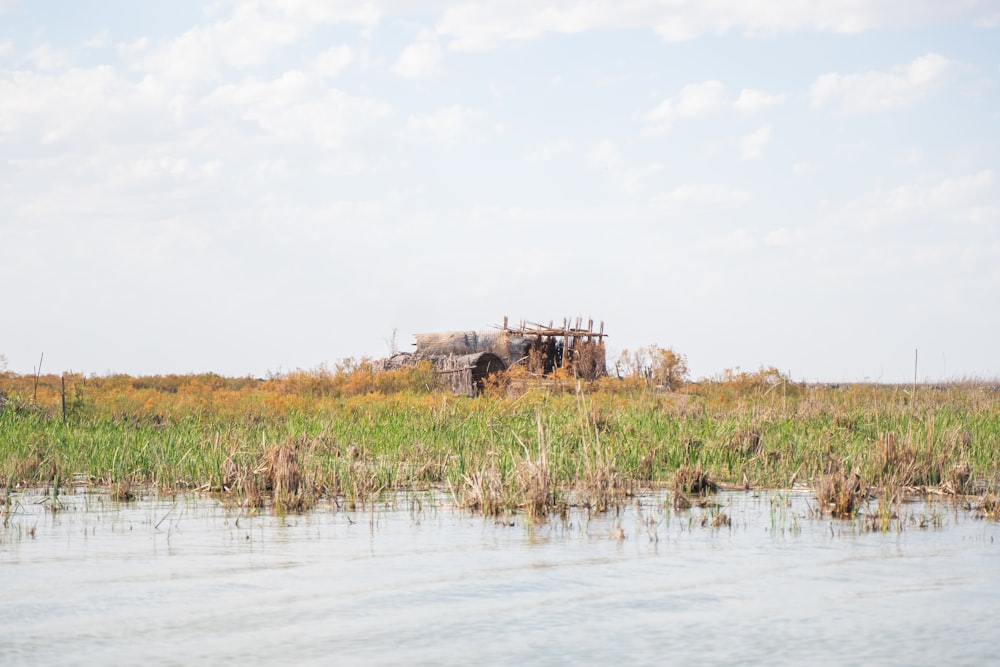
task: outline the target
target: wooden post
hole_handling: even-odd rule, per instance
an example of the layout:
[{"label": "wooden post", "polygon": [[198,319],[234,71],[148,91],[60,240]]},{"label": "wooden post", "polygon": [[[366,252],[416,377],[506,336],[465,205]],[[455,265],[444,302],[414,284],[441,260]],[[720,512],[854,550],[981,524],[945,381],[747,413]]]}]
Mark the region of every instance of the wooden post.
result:
[{"label": "wooden post", "polygon": [[564,368],[567,366],[569,354],[569,321],[566,319],[564,319],[564,327],[563,331],[564,337],[564,348],[562,358],[562,367]]},{"label": "wooden post", "polygon": [[61,392],[62,414],[62,418],[64,425],[66,421],[66,399],[65,376],[64,372],[61,378]]}]

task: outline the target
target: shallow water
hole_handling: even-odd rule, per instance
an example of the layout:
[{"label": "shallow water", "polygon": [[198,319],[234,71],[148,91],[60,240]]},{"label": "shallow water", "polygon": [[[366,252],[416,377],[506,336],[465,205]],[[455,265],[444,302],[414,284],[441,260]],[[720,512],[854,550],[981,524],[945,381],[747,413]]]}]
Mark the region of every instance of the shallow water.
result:
[{"label": "shallow water", "polygon": [[[0,529],[0,664],[522,664],[804,663],[979,664],[996,660],[993,613],[1000,598],[1000,527],[947,504],[908,503],[890,532],[867,532],[861,523],[811,518],[811,496],[804,493],[720,493],[717,508],[670,511],[659,496],[646,497],[615,514],[588,516],[584,511],[534,527],[521,516],[503,524],[451,509],[444,496],[416,496],[365,512],[322,508],[300,517],[248,516],[205,497],[183,496],[114,504],[105,496],[79,493],[60,497],[61,509],[53,513],[45,496],[12,496],[7,528]],[[709,518],[719,510],[731,518],[731,525],[713,529]]]}]

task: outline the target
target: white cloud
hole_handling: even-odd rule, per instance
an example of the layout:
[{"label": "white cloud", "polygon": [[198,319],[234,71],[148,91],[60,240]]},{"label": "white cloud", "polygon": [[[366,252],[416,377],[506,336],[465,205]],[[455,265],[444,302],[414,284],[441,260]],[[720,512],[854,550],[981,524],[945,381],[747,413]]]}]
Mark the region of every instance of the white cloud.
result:
[{"label": "white cloud", "polygon": [[793,174],[800,177],[809,175],[813,173],[814,169],[813,165],[807,162],[799,161],[792,164],[792,170]]},{"label": "white cloud", "polygon": [[4,56],[10,54],[14,52],[14,47],[12,42],[8,40],[0,41],[0,56]]},{"label": "white cloud", "polygon": [[628,166],[616,141],[610,140],[603,140],[592,145],[586,152],[586,160],[592,167],[611,173],[612,178],[618,179],[621,192],[630,195],[635,195],[644,190],[650,177],[664,170],[663,166],[659,164],[652,164],[641,166]]},{"label": "white cloud", "polygon": [[902,163],[912,167],[919,166],[924,160],[925,156],[923,150],[915,147],[906,151],[901,158]]},{"label": "white cloud", "polygon": [[440,45],[435,39],[425,39],[409,45],[402,51],[392,67],[393,72],[402,77],[413,79],[422,78],[438,74],[441,70],[440,65],[443,57],[443,53]]},{"label": "white cloud", "polygon": [[721,82],[713,80],[684,86],[676,97],[665,99],[656,107],[642,116],[643,120],[656,125],[668,127],[678,120],[703,118],[721,111],[727,106],[725,87]]},{"label": "white cloud", "polygon": [[934,224],[951,223],[984,224],[1000,220],[1000,197],[997,177],[994,171],[988,169],[972,174],[946,178],[938,182],[918,185],[905,185],[870,193],[850,203],[832,215],[833,220],[843,222],[853,227],[869,231],[890,226],[915,224],[929,221]]},{"label": "white cloud", "polygon": [[151,188],[176,190],[171,195],[177,196],[176,187],[184,185],[196,185],[200,190],[211,186],[210,182],[218,176],[221,167],[217,160],[197,160],[178,155],[167,154],[159,157],[140,157],[122,162],[106,165],[106,177],[103,185],[104,193],[109,198],[120,197],[124,194],[137,193],[143,195],[148,194]]},{"label": "white cloud", "polygon": [[640,115],[640,118],[656,130],[666,130],[679,120],[701,119],[732,112],[748,115],[785,103],[785,95],[768,93],[757,90],[743,89],[736,101],[730,101],[723,84],[715,79],[701,83],[689,84],[683,87],[676,96],[665,99],[652,110]]},{"label": "white cloud", "polygon": [[719,255],[730,256],[746,255],[752,253],[758,247],[758,242],[753,233],[747,229],[739,228],[723,234],[707,236],[698,244],[700,250],[714,257]]},{"label": "white cloud", "polygon": [[404,136],[410,140],[419,141],[431,141],[445,143],[453,143],[460,139],[473,135],[477,127],[482,125],[486,120],[486,114],[482,111],[459,105],[453,105],[439,109],[430,115],[422,117],[410,117],[404,130]]},{"label": "white cloud", "polygon": [[771,230],[765,235],[764,244],[772,247],[792,247],[801,244],[804,238],[810,235],[808,232],[802,229],[792,229],[785,227],[775,229]]},{"label": "white cloud", "polygon": [[120,59],[129,62],[133,62],[146,50],[150,43],[148,37],[142,37],[130,43],[116,43],[116,51]]},{"label": "white cloud", "polygon": [[54,49],[48,44],[44,44],[28,52],[27,57],[35,66],[38,70],[49,71],[63,69],[68,65],[69,61],[65,53]]},{"label": "white cloud", "polygon": [[220,79],[227,67],[244,69],[264,63],[279,50],[304,38],[314,26],[311,21],[319,19],[320,14],[315,15],[295,2],[244,2],[233,5],[231,15],[213,22],[196,26],[164,44],[141,50],[142,57],[133,63],[134,68],[144,73],[182,85],[192,85]]},{"label": "white cloud", "polygon": [[675,211],[687,211],[730,208],[742,205],[749,201],[750,193],[717,185],[703,184],[701,185],[682,185],[668,192],[657,195],[653,198],[653,202],[657,207]]},{"label": "white cloud", "polygon": [[572,144],[567,140],[551,140],[543,142],[540,146],[528,152],[525,158],[528,162],[545,162],[553,159],[569,150]]},{"label": "white cloud", "polygon": [[608,140],[604,140],[592,146],[587,155],[589,163],[596,167],[604,169],[613,169],[619,167],[622,163],[622,158],[617,145],[614,141]]},{"label": "white cloud", "polygon": [[621,180],[621,188],[624,193],[630,195],[638,194],[644,190],[649,179],[653,176],[664,171],[664,167],[659,164],[653,164],[647,166],[627,169],[622,173]]},{"label": "white cloud", "polygon": [[991,14],[984,14],[974,19],[974,25],[981,28],[995,28],[1000,26],[1000,11],[996,11]]},{"label": "white cloud", "polygon": [[998,262],[1000,262],[1000,243],[990,243],[964,247],[961,251],[958,258],[959,263],[965,266],[975,268],[980,267],[987,268],[996,273],[998,269]]},{"label": "white cloud", "polygon": [[371,0],[341,0],[337,2],[317,2],[313,0],[241,0],[243,5],[256,5],[261,12],[273,14],[294,22],[305,25],[338,24],[355,24],[361,26],[364,32],[368,33],[380,23],[383,13],[376,3]]},{"label": "white cloud", "polygon": [[104,30],[88,39],[84,44],[85,47],[90,48],[102,48],[107,45],[110,35],[109,29],[104,29]]},{"label": "white cloud", "polygon": [[197,27],[161,46],[151,47],[142,40],[132,45],[124,45],[118,49],[121,55],[127,55],[132,52],[140,56],[140,60],[134,64],[133,68],[161,80],[165,80],[175,84],[185,85],[221,79],[223,62],[211,30]]},{"label": "white cloud", "polygon": [[740,147],[741,157],[745,160],[754,160],[762,158],[771,139],[772,131],[771,125],[765,124],[752,133],[742,138],[740,142]]},{"label": "white cloud", "polygon": [[113,68],[105,66],[91,69],[72,69],[56,75],[30,72],[0,72],[0,138],[9,133],[11,140],[26,143],[54,144],[66,140],[91,143],[100,143],[112,135],[129,131],[130,123],[154,109],[154,102],[140,93],[133,84],[120,76]]},{"label": "white cloud", "polygon": [[549,33],[574,34],[592,30],[642,28],[651,29],[664,40],[675,41],[733,32],[749,36],[764,36],[804,30],[855,34],[873,30],[962,22],[991,25],[999,19],[993,0],[972,0],[962,3],[943,3],[936,0],[912,0],[904,4],[897,0],[804,2],[800,0],[774,0],[764,3],[735,0],[718,0],[710,3],[699,0],[673,0],[669,2],[654,2],[646,0],[595,0],[585,3],[568,0],[550,0],[542,4],[531,0],[485,0],[475,3],[457,3],[446,7],[437,25],[437,34],[451,38],[449,49],[475,51],[495,48],[503,43],[538,39]]},{"label": "white cloud", "polygon": [[812,86],[810,92],[811,105],[814,109],[831,108],[842,114],[857,114],[892,110],[909,106],[924,100],[938,90],[947,82],[955,68],[955,63],[936,53],[929,53],[916,59],[908,65],[894,68],[888,72],[873,71],[851,74],[828,73],[820,76]]},{"label": "white cloud", "polygon": [[[202,36],[206,45],[217,50],[226,63],[237,68],[242,68],[263,63],[276,51],[281,47],[295,42],[307,33],[307,27],[294,21],[285,19],[273,13],[263,11],[252,3],[234,5],[233,15],[230,19],[217,22],[206,27]],[[192,41],[200,42],[197,35]]]},{"label": "white cloud", "polygon": [[292,70],[271,81],[250,81],[220,87],[205,99],[207,107],[234,115],[239,118],[255,122],[265,132],[285,141],[307,141],[326,149],[337,148],[357,129],[389,113],[389,106],[381,102],[352,96],[339,90],[324,87],[315,79],[298,70]]},{"label": "white cloud", "polygon": [[786,100],[787,95],[781,94],[774,94],[763,91],[750,89],[743,89],[738,98],[733,104],[736,111],[743,114],[753,114],[783,104]]},{"label": "white cloud", "polygon": [[33,189],[35,196],[15,199],[16,204],[7,206],[13,219],[51,229],[47,234],[55,241],[93,231],[95,226],[110,232],[106,237],[96,233],[93,239],[112,238],[119,232],[134,230],[141,236],[143,228],[155,221],[160,222],[189,215],[217,197],[223,169],[218,159],[210,155],[196,155],[185,151],[198,149],[177,145],[174,150],[161,146],[147,146],[141,153],[119,147],[101,146],[83,156],[63,152],[49,161],[24,161],[19,166],[20,175],[44,178],[58,173],[59,179]]},{"label": "white cloud", "polygon": [[342,45],[324,50],[315,56],[312,61],[312,69],[319,75],[325,77],[337,77],[354,59],[354,55],[352,49],[346,45]]}]

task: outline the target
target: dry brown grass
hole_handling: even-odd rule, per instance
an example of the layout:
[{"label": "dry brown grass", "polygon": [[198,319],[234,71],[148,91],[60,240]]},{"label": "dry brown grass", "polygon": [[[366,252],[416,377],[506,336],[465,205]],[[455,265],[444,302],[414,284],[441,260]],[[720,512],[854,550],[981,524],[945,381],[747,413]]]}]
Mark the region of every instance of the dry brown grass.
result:
[{"label": "dry brown grass", "polygon": [[537,520],[545,517],[554,501],[555,490],[548,458],[548,444],[540,415],[536,413],[537,441],[538,453],[533,459],[526,444],[514,435],[524,452],[524,458],[518,466],[516,474],[518,505],[524,509],[530,519]]},{"label": "dry brown grass", "polygon": [[264,506],[264,493],[262,481],[254,466],[243,463],[243,457],[234,445],[221,467],[221,492],[226,495],[227,501],[244,508],[258,508]]},{"label": "dry brown grass", "polygon": [[880,483],[894,482],[905,485],[912,484],[916,471],[916,453],[913,445],[893,433],[883,433],[877,440],[874,454],[875,460],[875,468]]},{"label": "dry brown grass", "polygon": [[234,500],[238,506],[246,508],[257,508],[265,506],[265,498],[270,494],[275,512],[281,514],[288,512],[303,512],[312,508],[317,499],[319,490],[314,485],[309,483],[304,472],[304,463],[309,454],[310,444],[306,438],[284,440],[267,448],[259,460],[248,462],[245,455],[233,446],[221,467],[221,491]]},{"label": "dry brown grass", "polygon": [[655,449],[644,454],[640,457],[636,475],[638,480],[648,482],[652,482],[654,471],[654,463],[656,463],[659,457],[659,452]]},{"label": "dry brown grass", "polygon": [[530,519],[537,520],[545,517],[553,500],[553,494],[551,476],[548,464],[543,455],[537,461],[526,460],[521,463],[517,470],[518,494],[520,504]]},{"label": "dry brown grass", "polygon": [[762,448],[761,436],[759,431],[756,427],[739,429],[730,442],[730,447],[745,457],[750,457],[758,455]]},{"label": "dry brown grass", "polygon": [[20,485],[27,485],[24,481],[41,478],[54,478],[58,473],[57,467],[54,460],[45,454],[41,447],[30,448],[24,456],[18,458],[6,477],[5,484],[8,489]]},{"label": "dry brown grass", "polygon": [[951,467],[947,472],[946,477],[941,487],[943,492],[954,495],[966,495],[972,492],[972,485],[971,472],[967,462],[961,461]]},{"label": "dry brown grass", "polygon": [[609,463],[604,462],[594,465],[589,463],[580,486],[581,495],[586,499],[584,503],[587,507],[603,512],[615,507],[620,507],[628,497],[634,495],[633,486]]},{"label": "dry brown grass", "polygon": [[816,488],[816,496],[820,513],[830,512],[835,518],[849,518],[853,517],[859,503],[864,497],[866,493],[866,487],[860,476],[855,472],[849,473],[842,470],[831,473],[823,478]]},{"label": "dry brown grass", "polygon": [[678,509],[688,509],[692,504],[686,495],[690,494],[703,495],[717,491],[718,485],[702,468],[700,461],[695,468],[684,464],[677,470],[672,480],[671,485],[674,506]]},{"label": "dry brown grass", "polygon": [[[615,457],[610,448],[602,444],[602,432],[607,429],[609,418],[598,409],[593,402],[588,403],[582,393],[578,391],[577,398],[579,414],[587,433],[584,442],[584,466],[582,478],[577,485],[579,493],[586,499],[583,504],[589,508],[603,512],[615,507],[620,507],[628,497],[634,495],[636,482],[620,473],[615,463]],[[539,421],[539,436],[543,435]],[[650,459],[650,469],[647,475],[652,476]]]},{"label": "dry brown grass", "polygon": [[478,511],[487,516],[501,516],[505,511],[503,479],[495,466],[465,476],[465,488],[460,499],[460,504],[463,508]]},{"label": "dry brown grass", "polygon": [[304,438],[286,441],[271,447],[264,454],[264,471],[265,489],[272,492],[275,511],[280,514],[287,511],[300,512],[308,510],[314,503],[315,497],[304,478],[302,459],[307,455],[308,443]]},{"label": "dry brown grass", "polygon": [[1000,520],[1000,499],[991,491],[987,491],[978,501],[973,507],[973,512],[975,515],[988,520],[995,521]]},{"label": "dry brown grass", "polygon": [[694,467],[684,465],[680,466],[674,476],[672,482],[672,489],[674,493],[691,494],[703,495],[707,493],[713,493],[717,491],[718,487],[717,483],[703,470],[700,462]]},{"label": "dry brown grass", "polygon": [[109,495],[112,500],[120,502],[126,502],[135,500],[136,496],[136,492],[132,482],[129,478],[115,480],[110,484]]},{"label": "dry brown grass", "polygon": [[711,511],[702,518],[701,525],[704,526],[709,526],[716,529],[724,527],[730,527],[732,522],[728,515],[717,509]]},{"label": "dry brown grass", "polygon": [[606,356],[604,343],[581,342],[573,349],[571,363],[573,372],[576,377],[592,381],[605,375],[606,371],[605,362]]}]

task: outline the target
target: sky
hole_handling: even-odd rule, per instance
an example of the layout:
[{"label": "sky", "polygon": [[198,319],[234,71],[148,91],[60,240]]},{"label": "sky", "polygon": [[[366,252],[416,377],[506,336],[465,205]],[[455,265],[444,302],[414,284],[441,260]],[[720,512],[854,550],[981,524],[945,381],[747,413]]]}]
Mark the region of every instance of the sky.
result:
[{"label": "sky", "polygon": [[774,366],[799,381],[913,381],[915,366],[920,381],[1000,377],[1000,0],[713,0],[405,0],[268,0],[150,3],[127,0],[0,0],[0,352],[9,371],[99,374],[215,373],[238,376],[278,373],[411,348],[415,332],[491,328],[504,320],[546,322],[579,317],[605,322],[610,359],[653,343],[685,354],[694,377]]}]

